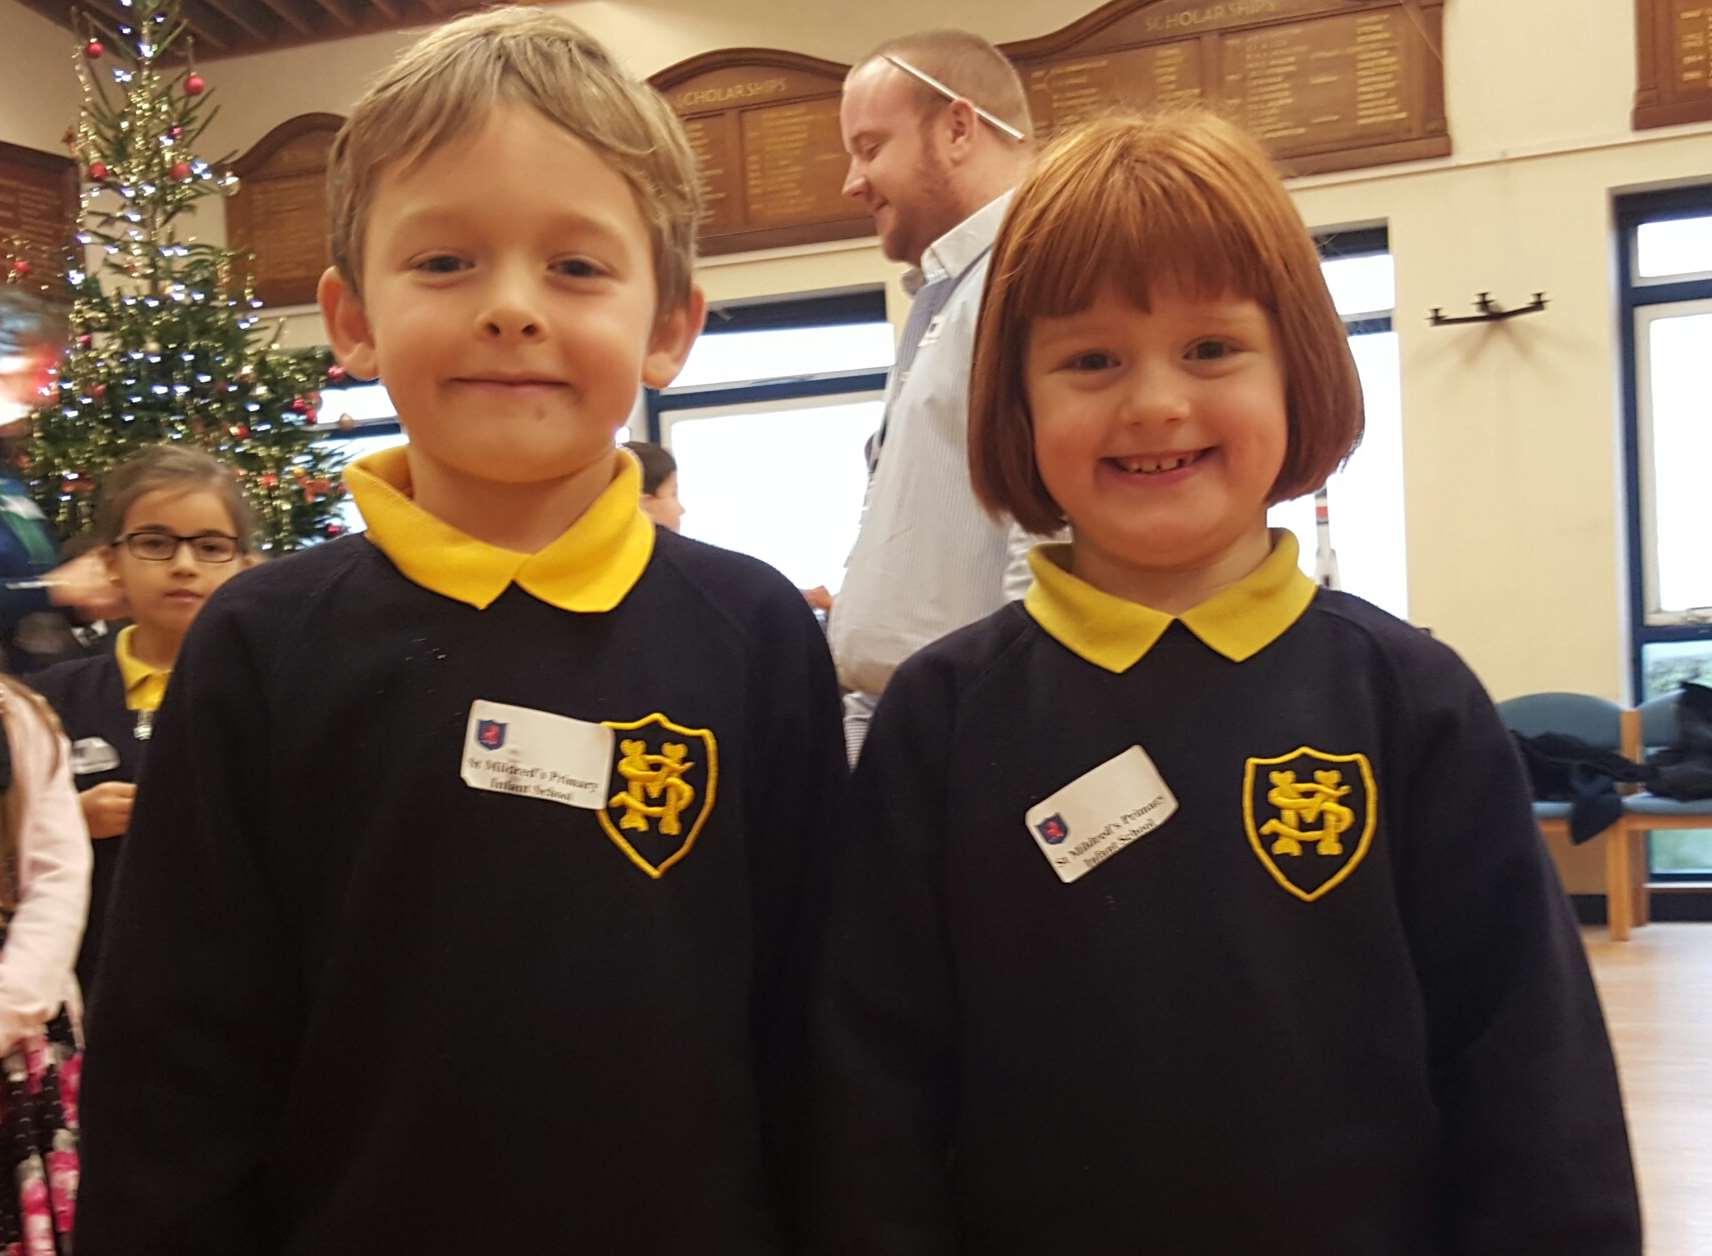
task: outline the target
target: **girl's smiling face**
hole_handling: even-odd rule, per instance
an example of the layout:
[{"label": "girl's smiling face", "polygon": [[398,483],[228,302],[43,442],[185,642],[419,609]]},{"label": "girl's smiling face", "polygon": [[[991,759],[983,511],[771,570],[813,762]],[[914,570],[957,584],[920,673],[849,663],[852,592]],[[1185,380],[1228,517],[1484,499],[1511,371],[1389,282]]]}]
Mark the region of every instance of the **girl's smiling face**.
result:
[{"label": "girl's smiling face", "polygon": [[[1265,513],[1285,458],[1289,432],[1285,364],[1273,318],[1256,301],[1232,295],[1190,296],[1173,284],[1159,283],[1143,311],[1107,284],[1085,310],[1061,317],[1038,317],[1029,327],[1024,377],[1039,475],[1072,526],[1076,574],[1111,593],[1170,610],[1184,609],[1251,571],[1269,552]],[[1177,589],[1190,599],[1185,606],[1161,606],[1160,589]]]}]

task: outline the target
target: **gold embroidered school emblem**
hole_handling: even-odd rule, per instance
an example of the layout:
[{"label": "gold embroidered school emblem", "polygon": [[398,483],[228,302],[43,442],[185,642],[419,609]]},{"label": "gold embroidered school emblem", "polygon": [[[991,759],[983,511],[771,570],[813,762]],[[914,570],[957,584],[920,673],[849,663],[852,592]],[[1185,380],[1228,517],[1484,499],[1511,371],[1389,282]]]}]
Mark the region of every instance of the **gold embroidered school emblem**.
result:
[{"label": "gold embroidered school emblem", "polygon": [[1305,902],[1314,902],[1348,878],[1368,852],[1377,822],[1377,791],[1370,762],[1363,754],[1328,754],[1303,745],[1288,754],[1271,758],[1250,758],[1246,761],[1243,798],[1245,830],[1253,850],[1280,886]]},{"label": "gold embroidered school emblem", "polygon": [[718,772],[716,740],[711,730],[686,728],[657,712],[635,721],[602,721],[618,733],[618,751],[613,766],[612,796],[597,818],[608,837],[641,870],[655,880],[690,853],[714,805]]}]

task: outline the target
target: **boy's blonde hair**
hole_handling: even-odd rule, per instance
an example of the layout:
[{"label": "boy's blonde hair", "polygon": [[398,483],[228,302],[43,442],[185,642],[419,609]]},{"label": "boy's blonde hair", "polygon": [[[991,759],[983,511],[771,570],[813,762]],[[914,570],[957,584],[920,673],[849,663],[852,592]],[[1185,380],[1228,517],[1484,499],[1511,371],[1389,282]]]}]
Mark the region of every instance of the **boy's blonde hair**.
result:
[{"label": "boy's blonde hair", "polygon": [[683,305],[689,297],[701,198],[693,154],[680,122],[657,91],[620,68],[604,48],[574,24],[540,8],[522,7],[488,10],[449,22],[411,46],[365,93],[336,137],[329,157],[328,188],[333,260],[350,290],[360,293],[366,219],[382,172],[396,164],[407,168],[481,124],[488,109],[502,101],[528,105],[595,150],[625,179],[649,228],[660,316]]},{"label": "boy's blonde hair", "polygon": [[978,326],[972,373],[968,447],[974,494],[989,511],[1010,514],[1025,530],[1045,534],[1061,528],[1065,515],[1038,475],[1024,373],[1031,321],[1073,314],[1089,307],[1107,283],[1143,312],[1162,281],[1196,298],[1232,294],[1259,303],[1274,321],[1284,362],[1288,428],[1286,455],[1267,502],[1286,500],[1317,489],[1358,444],[1364,425],[1362,393],[1346,333],[1323,279],[1318,252],[1281,180],[1260,145],[1238,127],[1204,108],[1110,115],[1057,138],[1019,189],[995,244]]}]

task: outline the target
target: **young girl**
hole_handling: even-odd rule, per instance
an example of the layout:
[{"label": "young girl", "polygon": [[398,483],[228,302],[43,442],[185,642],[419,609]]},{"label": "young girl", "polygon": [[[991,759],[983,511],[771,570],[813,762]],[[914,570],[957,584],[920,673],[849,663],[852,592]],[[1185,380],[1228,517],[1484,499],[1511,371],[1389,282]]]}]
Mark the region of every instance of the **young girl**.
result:
[{"label": "young girl", "polygon": [[1267,505],[1314,490],[1349,453],[1363,426],[1358,380],[1310,238],[1258,145],[1212,114],[1107,119],[1059,140],[1020,189],[996,243],[974,364],[969,448],[976,494],[1038,534],[1070,526],[1070,544],[1036,549],[1029,597],[927,648],[899,670],[880,705],[854,782],[856,827],[841,856],[817,1010],[821,1055],[815,1224],[822,1249],[844,1253],[1379,1253],[1639,1253],[1637,1202],[1612,1057],[1575,925],[1538,836],[1514,752],[1481,686],[1449,649],[1354,597],[1317,588],[1298,570],[1295,538],[1266,528]]},{"label": "young girl", "polygon": [[95,854],[88,922],[76,973],[86,997],[94,992],[106,909],[120,852],[120,842],[129,823],[143,751],[184,635],[210,594],[250,562],[253,521],[232,472],[205,452],[166,444],[145,451],[112,471],[102,483],[94,530],[104,547],[111,580],[125,593],[134,623],[120,632],[112,652],[59,664],[36,675],[31,681],[56,709],[72,742],[71,764]]},{"label": "young girl", "polygon": [[10,1185],[0,1191],[0,1252],[68,1253],[78,1181],[77,1096],[82,1060],[76,1019],[76,988],[72,972],[88,900],[91,857],[57,719],[37,696],[9,678],[0,676],[0,1058],[0,1161]]}]

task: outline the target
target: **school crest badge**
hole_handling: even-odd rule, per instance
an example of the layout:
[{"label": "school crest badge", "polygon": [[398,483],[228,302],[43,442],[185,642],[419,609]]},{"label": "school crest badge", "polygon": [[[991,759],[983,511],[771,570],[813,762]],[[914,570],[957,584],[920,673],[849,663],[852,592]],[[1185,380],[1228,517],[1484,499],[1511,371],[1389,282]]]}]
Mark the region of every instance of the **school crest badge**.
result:
[{"label": "school crest badge", "polygon": [[655,880],[690,853],[714,805],[718,774],[716,738],[711,730],[687,728],[656,712],[636,721],[602,721],[618,735],[610,799],[597,818],[608,837],[642,871]]},{"label": "school crest badge", "polygon": [[1304,902],[1314,902],[1349,878],[1368,852],[1377,822],[1377,791],[1371,764],[1364,754],[1330,754],[1303,745],[1283,756],[1247,759],[1243,788],[1245,832],[1256,855],[1280,886]]},{"label": "school crest badge", "polygon": [[1043,840],[1052,845],[1058,845],[1063,843],[1069,835],[1069,830],[1067,825],[1060,814],[1055,813],[1036,825],[1036,828]]},{"label": "school crest badge", "polygon": [[504,747],[506,737],[507,723],[488,719],[479,719],[476,728],[476,739],[479,745],[489,751],[496,751]]}]

